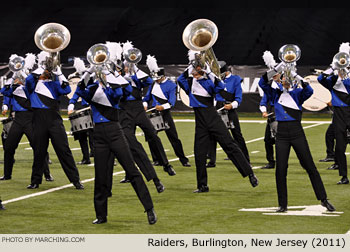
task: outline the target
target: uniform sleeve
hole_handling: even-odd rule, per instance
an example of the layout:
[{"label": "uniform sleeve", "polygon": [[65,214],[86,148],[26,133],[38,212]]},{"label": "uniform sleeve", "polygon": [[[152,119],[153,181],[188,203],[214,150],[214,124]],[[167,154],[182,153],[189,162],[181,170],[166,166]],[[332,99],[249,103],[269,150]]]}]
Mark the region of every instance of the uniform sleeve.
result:
[{"label": "uniform sleeve", "polygon": [[26,89],[30,94],[34,92],[36,84],[36,78],[34,78],[33,74],[30,74],[25,80],[25,87]]},{"label": "uniform sleeve", "polygon": [[242,86],[241,88],[242,77],[241,79],[240,77],[235,80],[236,82],[234,88],[235,97],[234,101],[235,101],[240,105],[242,101]]},{"label": "uniform sleeve", "polygon": [[172,107],[175,106],[176,100],[176,90],[177,86],[175,84],[169,91],[169,96],[168,101],[171,105]]},{"label": "uniform sleeve", "polygon": [[152,95],[151,97],[151,91],[153,87],[153,85],[149,86],[149,87],[146,94],[142,100],[143,102],[147,102],[148,103],[151,99]]},{"label": "uniform sleeve", "polygon": [[305,101],[311,97],[313,93],[313,91],[312,87],[308,84],[307,85],[306,84],[300,93],[300,101],[301,103],[299,104],[303,104],[304,102]]},{"label": "uniform sleeve", "polygon": [[334,85],[335,85],[338,78],[338,76],[336,75],[331,75],[327,77],[328,76],[324,74],[320,74],[317,79],[319,83],[329,90],[332,90]]},{"label": "uniform sleeve", "polygon": [[69,101],[69,104],[76,104],[80,96],[77,94],[77,90],[76,90],[73,96]]}]

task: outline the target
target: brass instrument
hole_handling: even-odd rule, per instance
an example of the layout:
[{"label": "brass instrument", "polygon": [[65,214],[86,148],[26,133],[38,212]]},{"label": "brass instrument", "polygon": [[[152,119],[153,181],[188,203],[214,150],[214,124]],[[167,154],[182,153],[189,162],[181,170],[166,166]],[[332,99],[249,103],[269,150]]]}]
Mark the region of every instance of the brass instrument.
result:
[{"label": "brass instrument", "polygon": [[16,56],[16,57],[10,60],[9,63],[9,70],[13,72],[13,76],[12,79],[15,79],[19,78],[23,84],[25,82],[24,78],[20,72],[20,71],[24,69],[25,61],[25,59],[24,58],[20,56]]},{"label": "brass instrument", "polygon": [[139,49],[135,48],[132,48],[127,51],[127,52],[123,54],[125,60],[129,63],[128,70],[131,76],[135,74],[134,69],[134,65],[138,63],[142,58],[142,53]]},{"label": "brass instrument", "polygon": [[88,52],[86,57],[89,63],[95,66],[95,70],[96,78],[104,85],[106,85],[106,78],[102,71],[105,67],[106,69],[106,64],[108,63],[110,56],[110,54],[106,45],[99,43],[100,44],[96,44],[89,48]]},{"label": "brass instrument", "polygon": [[200,52],[199,59],[204,67],[205,63],[207,63],[211,69],[212,72],[220,79],[220,67],[212,47],[216,41],[218,37],[218,29],[214,22],[207,19],[197,19],[188,24],[184,30],[182,36],[183,42],[186,47],[191,50]]},{"label": "brass instrument", "polygon": [[350,62],[350,57],[348,53],[344,52],[338,52],[333,58],[333,63],[336,69],[345,69],[349,66]]},{"label": "brass instrument", "polygon": [[64,26],[60,24],[56,23],[47,23],[38,28],[34,36],[34,40],[37,47],[43,51],[50,53],[50,58],[47,58],[45,64],[47,70],[51,72],[56,69],[56,67],[60,65],[60,56],[59,52],[67,47],[70,41],[70,33],[68,29]]},{"label": "brass instrument", "polygon": [[294,84],[295,80],[291,73],[292,71],[296,72],[296,62],[300,59],[301,55],[301,51],[300,48],[296,45],[290,44],[286,44],[280,48],[278,53],[279,59],[285,63],[284,71],[283,71],[287,81],[291,84]]}]

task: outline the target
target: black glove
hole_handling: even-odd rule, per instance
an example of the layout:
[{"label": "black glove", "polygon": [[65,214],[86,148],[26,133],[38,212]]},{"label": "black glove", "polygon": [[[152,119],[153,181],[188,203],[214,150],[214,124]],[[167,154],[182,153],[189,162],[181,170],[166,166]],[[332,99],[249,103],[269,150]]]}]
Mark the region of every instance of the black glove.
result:
[{"label": "black glove", "polygon": [[85,89],[86,87],[85,82],[84,84],[84,80],[82,80],[78,82],[77,87],[81,89]]},{"label": "black glove", "polygon": [[62,90],[63,89],[65,88],[70,84],[68,82],[63,81],[61,85]]}]

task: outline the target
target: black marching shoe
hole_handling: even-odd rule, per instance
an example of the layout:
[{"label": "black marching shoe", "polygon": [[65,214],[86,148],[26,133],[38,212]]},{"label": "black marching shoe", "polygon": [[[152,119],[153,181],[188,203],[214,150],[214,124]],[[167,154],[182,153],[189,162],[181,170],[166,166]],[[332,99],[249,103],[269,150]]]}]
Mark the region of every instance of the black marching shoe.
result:
[{"label": "black marching shoe", "polygon": [[181,166],[186,167],[191,167],[191,164],[188,162],[186,162],[181,164],[183,165]]},{"label": "black marching shoe", "polygon": [[81,162],[78,162],[76,163],[80,165],[91,164],[91,161],[89,160],[84,160],[84,158]]},{"label": "black marching shoe", "polygon": [[287,212],[287,206],[283,207],[285,206],[279,206],[279,208],[275,211],[278,212]]},{"label": "black marching shoe", "polygon": [[156,187],[156,189],[158,193],[162,193],[165,189],[164,185],[159,181],[158,182],[154,182],[154,183]]},{"label": "black marching shoe", "polygon": [[32,184],[31,184],[27,186],[27,189],[35,189],[39,188],[39,184],[34,184],[36,183]]},{"label": "black marching shoe", "polygon": [[89,157],[94,157],[94,153],[92,152],[90,152]]},{"label": "black marching shoe", "polygon": [[207,168],[211,168],[216,167],[216,163],[212,162],[208,162],[206,165]]},{"label": "black marching shoe", "polygon": [[328,170],[338,170],[339,168],[340,167],[336,164],[335,164],[331,165],[331,166],[326,169]]},{"label": "black marching shoe", "polygon": [[47,176],[45,176],[45,180],[49,182],[55,181],[54,180],[54,179],[51,174]]},{"label": "black marching shoe", "polygon": [[83,183],[82,185],[80,181],[77,182],[74,182],[73,185],[74,185],[76,189],[80,190],[84,189]]},{"label": "black marching shoe", "polygon": [[156,214],[154,210],[154,208],[153,208],[149,210],[147,210],[147,215],[148,221],[150,225],[155,224],[157,222],[157,218]]},{"label": "black marching shoe", "polygon": [[202,185],[202,186],[194,191],[192,192],[195,193],[202,193],[209,192],[209,187],[204,185]]},{"label": "black marching shoe", "polygon": [[252,186],[254,187],[258,186],[259,183],[257,177],[256,178],[255,174],[249,174],[249,179]]},{"label": "black marching shoe", "polygon": [[176,173],[172,166],[173,165],[168,164],[166,165],[164,165],[163,170],[169,174],[171,176],[177,175],[176,174]]},{"label": "black marching shoe", "polygon": [[130,183],[131,181],[125,177],[125,179],[124,177],[121,181],[120,179],[120,183]]},{"label": "black marching shoe", "polygon": [[275,168],[275,164],[273,163],[269,163],[264,166],[262,166],[262,169],[274,169]]},{"label": "black marching shoe", "polygon": [[12,178],[10,177],[2,176],[1,178],[0,176],[0,180],[10,180]]},{"label": "black marching shoe", "polygon": [[2,201],[0,199],[0,210],[5,210],[6,208],[2,205]]},{"label": "black marching shoe", "polygon": [[335,211],[335,207],[326,199],[325,200],[321,200],[321,205],[326,208],[327,208],[328,212],[329,210],[330,212]]},{"label": "black marching shoe", "polygon": [[320,162],[333,162],[335,159],[331,157],[327,157],[325,158],[318,161]]},{"label": "black marching shoe", "polygon": [[106,223],[107,222],[107,218],[106,217],[102,218],[103,217],[99,217],[93,221],[92,224],[99,224]]},{"label": "black marching shoe", "polygon": [[336,183],[338,184],[349,184],[349,179],[345,176],[343,176],[339,182]]}]

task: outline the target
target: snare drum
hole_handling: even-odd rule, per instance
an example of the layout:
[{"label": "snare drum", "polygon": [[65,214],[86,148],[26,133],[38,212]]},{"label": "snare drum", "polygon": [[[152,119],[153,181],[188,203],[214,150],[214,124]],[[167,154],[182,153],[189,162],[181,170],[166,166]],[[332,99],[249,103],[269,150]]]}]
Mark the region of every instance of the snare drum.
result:
[{"label": "snare drum", "polygon": [[230,121],[228,114],[228,111],[224,109],[223,109],[219,111],[218,110],[219,116],[220,114],[222,120],[227,128],[230,129],[234,129],[235,127],[233,121]]},{"label": "snare drum", "polygon": [[69,119],[71,123],[71,129],[72,133],[84,131],[88,130],[93,128],[92,113],[90,107],[89,107],[79,110],[76,111],[70,115],[69,114]]},{"label": "snare drum", "polygon": [[166,130],[170,128],[167,122],[165,122],[160,112],[157,111],[157,112],[149,114],[149,117],[152,124],[157,132],[164,130]]},{"label": "snare drum", "polygon": [[13,117],[9,117],[7,118],[3,120],[2,119],[3,129],[3,138],[5,139],[7,138],[11,127],[13,123],[14,118]]}]

